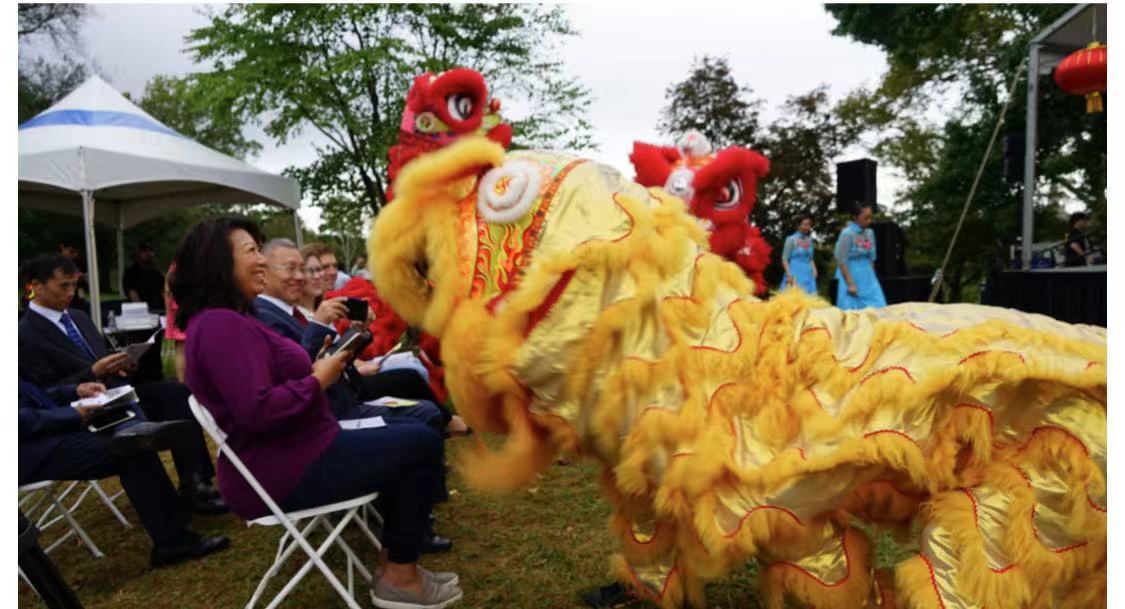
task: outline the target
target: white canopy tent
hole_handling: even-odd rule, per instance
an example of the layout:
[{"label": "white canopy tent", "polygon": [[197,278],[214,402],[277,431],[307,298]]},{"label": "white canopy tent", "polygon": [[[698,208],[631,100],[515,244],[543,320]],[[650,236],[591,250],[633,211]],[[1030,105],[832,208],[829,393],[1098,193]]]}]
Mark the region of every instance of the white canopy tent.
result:
[{"label": "white canopy tent", "polygon": [[296,210],[300,207],[300,187],[294,179],[272,174],[201,145],[167,128],[121,95],[95,75],[56,104],[19,126],[19,207],[83,216],[93,320],[101,324],[94,221],[116,227],[119,278],[124,270],[123,231],[170,210],[205,203],[270,204],[292,209],[298,242],[301,234]]}]

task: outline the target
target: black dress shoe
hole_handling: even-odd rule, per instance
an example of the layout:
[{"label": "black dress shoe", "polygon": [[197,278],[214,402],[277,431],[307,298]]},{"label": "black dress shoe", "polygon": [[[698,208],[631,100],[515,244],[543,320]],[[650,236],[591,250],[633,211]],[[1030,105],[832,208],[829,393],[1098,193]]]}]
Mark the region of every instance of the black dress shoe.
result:
[{"label": "black dress shoe", "polygon": [[170,449],[189,434],[193,426],[193,422],[184,420],[162,422],[142,421],[122,425],[113,432],[111,447],[112,452],[118,456],[125,456],[150,451],[161,451]]},{"label": "black dress shoe", "polygon": [[203,537],[195,533],[186,532],[175,542],[154,547],[151,554],[151,564],[154,568],[173,565],[192,560],[198,559],[225,549],[230,545],[229,537],[223,536]]},{"label": "black dress shoe", "polygon": [[181,495],[189,510],[193,513],[203,515],[216,515],[225,514],[231,511],[222,498],[214,498],[181,490]]},{"label": "black dress shoe", "polygon": [[422,543],[421,553],[426,554],[441,553],[450,551],[453,546],[453,542],[447,538],[441,536],[431,532]]},{"label": "black dress shoe", "polygon": [[640,600],[634,596],[620,583],[615,583],[591,589],[580,593],[581,598],[585,605],[594,609],[612,609],[625,607]]},{"label": "black dress shoe", "polygon": [[216,515],[228,513],[229,509],[216,488],[205,478],[197,474],[187,481],[181,484],[179,491],[187,506],[192,513],[204,515]]},{"label": "black dress shoe", "polygon": [[211,478],[198,473],[192,475],[190,480],[185,483],[181,483],[181,492],[187,494],[189,493],[194,495],[211,499],[217,499],[221,498],[220,492],[212,482]]}]

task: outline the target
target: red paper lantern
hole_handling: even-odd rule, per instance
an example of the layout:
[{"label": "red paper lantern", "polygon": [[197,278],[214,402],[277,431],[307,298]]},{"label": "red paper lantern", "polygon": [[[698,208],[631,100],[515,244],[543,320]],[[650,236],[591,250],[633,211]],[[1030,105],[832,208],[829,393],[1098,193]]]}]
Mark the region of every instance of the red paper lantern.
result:
[{"label": "red paper lantern", "polygon": [[1060,88],[1070,94],[1087,96],[1087,113],[1104,112],[1104,107],[1101,93],[1107,89],[1107,47],[1097,42],[1093,42],[1087,48],[1079,50],[1066,57],[1057,67],[1055,73],[1055,81]]}]

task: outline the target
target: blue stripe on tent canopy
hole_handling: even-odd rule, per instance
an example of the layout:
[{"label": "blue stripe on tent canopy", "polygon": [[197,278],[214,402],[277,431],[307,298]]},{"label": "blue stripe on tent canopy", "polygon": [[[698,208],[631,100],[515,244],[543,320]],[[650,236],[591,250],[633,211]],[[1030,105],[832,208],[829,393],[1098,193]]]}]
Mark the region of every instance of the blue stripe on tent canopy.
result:
[{"label": "blue stripe on tent canopy", "polygon": [[58,110],[37,116],[18,126],[19,130],[48,126],[70,125],[89,126],[93,127],[106,126],[128,128],[152,131],[178,137],[185,137],[175,131],[144,116],[122,112],[112,111],[66,110]]}]

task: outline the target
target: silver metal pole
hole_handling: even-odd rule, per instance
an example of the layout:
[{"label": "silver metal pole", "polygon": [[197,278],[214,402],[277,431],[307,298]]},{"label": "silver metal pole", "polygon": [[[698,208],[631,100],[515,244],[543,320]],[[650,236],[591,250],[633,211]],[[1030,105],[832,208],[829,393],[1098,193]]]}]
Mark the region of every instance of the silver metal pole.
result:
[{"label": "silver metal pole", "polygon": [[99,332],[103,332],[103,326],[101,318],[100,290],[94,224],[94,206],[95,202],[91,192],[82,190],[83,212],[87,266],[87,274],[90,290],[91,317]]},{"label": "silver metal pole", "polygon": [[117,285],[118,291],[122,298],[128,298],[125,294],[123,275],[125,267],[125,260],[124,239],[123,235],[124,231],[124,210],[123,205],[120,201],[118,204],[118,218],[116,238],[117,252],[117,261],[118,281]]},{"label": "silver metal pole", "polygon": [[297,208],[292,211],[295,230],[295,242],[298,248],[303,248],[303,239],[300,219]]},{"label": "silver metal pole", "polygon": [[1040,45],[1031,44],[1028,69],[1028,86],[1027,111],[1025,139],[1024,180],[1022,227],[1022,239],[1021,256],[1022,268],[1026,270],[1031,267],[1033,236],[1035,186],[1036,182],[1036,171],[1035,166],[1037,142],[1037,102],[1039,85]]}]

